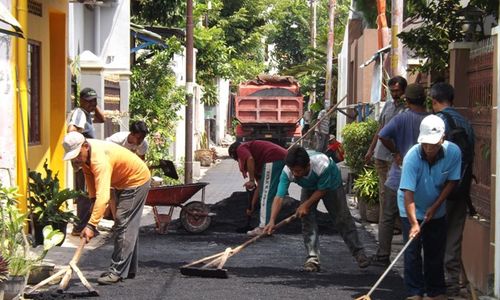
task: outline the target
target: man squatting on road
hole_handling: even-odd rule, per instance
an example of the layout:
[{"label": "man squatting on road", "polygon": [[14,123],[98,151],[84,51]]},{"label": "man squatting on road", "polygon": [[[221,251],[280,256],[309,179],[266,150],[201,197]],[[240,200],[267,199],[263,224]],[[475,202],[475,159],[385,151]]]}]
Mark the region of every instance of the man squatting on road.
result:
[{"label": "man squatting on road", "polygon": [[265,229],[268,234],[272,234],[283,199],[287,193],[290,183],[294,182],[302,187],[300,204],[296,211],[296,215],[301,219],[305,247],[308,255],[304,267],[304,271],[315,272],[320,271],[320,257],[318,231],[316,216],[318,201],[322,200],[336,228],[344,240],[360,268],[366,268],[369,264],[362,245],[359,239],[355,224],[348,208],[345,194],[342,184],[340,172],[336,164],[324,154],[312,151],[308,152],[303,147],[295,146],[289,150],[285,160],[285,166],[281,174],[277,193],[272,206],[271,218]]},{"label": "man squatting on road", "polygon": [[248,190],[254,190],[257,186],[258,192],[253,193],[251,208],[247,211],[247,215],[251,215],[255,208],[257,202],[260,196],[260,222],[258,227],[248,232],[249,235],[258,235],[262,233],[264,227],[270,219],[272,203],[278,187],[279,179],[284,166],[284,160],[287,154],[287,150],[280,146],[268,141],[257,140],[244,143],[236,142],[231,145],[228,150],[229,156],[238,161],[239,168],[245,179],[248,174],[248,180],[243,186]]},{"label": "man squatting on road", "polygon": [[109,269],[97,280],[99,284],[113,284],[124,278],[134,278],[138,267],[138,237],[141,217],[150,184],[150,172],[146,164],[136,155],[122,146],[109,142],[92,139],[87,139],[81,134],[77,132],[70,132],[64,137],[63,146],[65,151],[64,160],[70,160],[75,169],[82,168],[84,174],[90,200],[95,199],[90,220],[79,236],[89,242],[96,234],[96,227],[102,218],[107,205],[110,199],[110,187],[114,188],[116,192],[117,211],[114,228],[115,232],[114,248]]}]

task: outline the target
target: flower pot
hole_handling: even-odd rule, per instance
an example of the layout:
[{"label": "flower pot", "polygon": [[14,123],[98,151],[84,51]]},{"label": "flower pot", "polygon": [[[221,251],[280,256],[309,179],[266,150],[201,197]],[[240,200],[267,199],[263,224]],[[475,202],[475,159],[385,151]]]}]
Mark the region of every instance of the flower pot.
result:
[{"label": "flower pot", "polygon": [[23,292],[26,285],[26,281],[27,281],[25,276],[15,276],[13,277],[9,277],[4,283],[4,300],[8,300],[19,299]]},{"label": "flower pot", "polygon": [[368,220],[367,219],[367,204],[362,200],[358,198],[358,208],[361,220],[364,221]]},{"label": "flower pot", "polygon": [[65,222],[53,223],[43,224],[36,221],[34,223],[34,235],[33,233],[34,242],[33,246],[35,247],[38,245],[43,245],[44,241],[43,232],[43,228],[47,225],[52,225],[53,229],[57,229],[63,233],[64,237],[64,238],[61,243],[57,244],[57,246],[61,246],[64,242],[66,235],[67,223]]},{"label": "flower pot", "polygon": [[372,223],[378,223],[379,221],[379,215],[380,207],[378,204],[370,205],[366,204],[366,221]]},{"label": "flower pot", "polygon": [[194,151],[195,156],[194,154],[195,161],[200,161],[201,166],[210,166],[213,160],[213,154],[211,150],[209,149],[200,149]]},{"label": "flower pot", "polygon": [[40,263],[42,264],[35,265],[30,269],[30,273],[28,279],[28,284],[33,285],[37,284],[42,281],[48,278],[54,274],[54,270],[55,266],[54,264],[46,263]]}]

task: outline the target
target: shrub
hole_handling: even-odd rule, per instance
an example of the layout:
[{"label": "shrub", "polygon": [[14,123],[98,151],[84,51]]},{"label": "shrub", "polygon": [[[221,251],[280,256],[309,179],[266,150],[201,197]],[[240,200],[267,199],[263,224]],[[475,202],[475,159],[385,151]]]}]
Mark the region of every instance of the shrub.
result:
[{"label": "shrub", "polygon": [[350,167],[351,171],[356,174],[360,174],[363,172],[364,164],[364,157],[369,147],[373,137],[376,132],[379,124],[373,119],[369,119],[363,122],[354,122],[346,125],[342,131],[343,146],[345,153],[345,159],[346,165]]}]

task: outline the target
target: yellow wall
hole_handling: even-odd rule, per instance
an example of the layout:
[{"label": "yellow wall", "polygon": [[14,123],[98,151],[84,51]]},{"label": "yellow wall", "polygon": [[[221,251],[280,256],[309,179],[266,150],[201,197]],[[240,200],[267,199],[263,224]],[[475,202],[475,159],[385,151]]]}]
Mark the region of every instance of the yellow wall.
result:
[{"label": "yellow wall", "polygon": [[28,13],[28,39],[41,42],[41,103],[40,107],[41,121],[41,144],[30,146],[28,154],[28,168],[42,171],[43,162],[48,159],[50,168],[59,173],[59,178],[61,182],[61,186],[65,186],[65,165],[62,159],[63,150],[61,144],[66,128],[65,124],[66,110],[66,89],[67,55],[66,20],[68,1],[43,1],[43,10],[42,17]]}]

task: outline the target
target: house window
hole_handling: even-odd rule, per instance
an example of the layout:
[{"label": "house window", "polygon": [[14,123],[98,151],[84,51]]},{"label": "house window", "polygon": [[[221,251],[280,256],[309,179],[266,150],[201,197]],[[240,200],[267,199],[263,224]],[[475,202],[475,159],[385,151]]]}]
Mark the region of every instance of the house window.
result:
[{"label": "house window", "polygon": [[29,145],[37,145],[41,143],[41,129],[40,106],[41,100],[40,85],[41,63],[41,46],[40,42],[30,41],[28,43],[28,141]]}]

